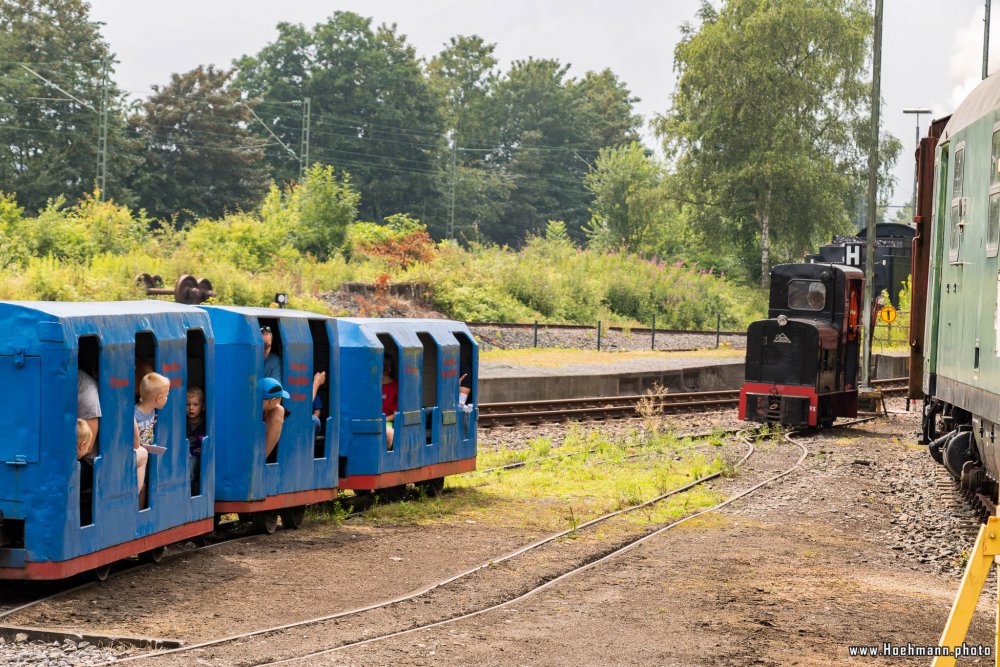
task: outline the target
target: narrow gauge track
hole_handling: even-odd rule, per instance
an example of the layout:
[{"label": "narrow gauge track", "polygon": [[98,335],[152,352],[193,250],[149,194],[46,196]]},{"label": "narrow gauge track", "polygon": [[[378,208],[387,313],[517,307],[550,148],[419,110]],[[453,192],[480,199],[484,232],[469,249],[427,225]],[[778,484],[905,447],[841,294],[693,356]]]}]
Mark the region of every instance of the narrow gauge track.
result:
[{"label": "narrow gauge track", "polygon": [[[332,622],[335,626],[346,619],[389,607],[394,607],[418,599],[477,573],[496,571],[496,566],[559,539],[604,522],[612,518],[642,509],[719,477],[721,472],[703,477],[651,500],[604,515],[570,529],[553,534],[502,556],[409,594],[360,608],[173,649],[119,659],[114,664],[136,660],[149,660],[152,665],[177,663],[171,661],[183,652],[198,651],[201,664],[230,664],[234,660],[246,663],[245,656],[237,656],[226,652],[248,649],[246,642],[267,635],[267,647],[280,651],[279,637],[288,641],[293,647],[300,643],[301,634],[284,632]],[[490,602],[470,612],[461,612],[447,618],[426,623],[414,622],[409,627],[315,651],[301,653],[294,648],[283,651],[295,653],[293,657],[282,658],[272,662],[254,662],[246,664],[265,665],[285,664],[419,631],[470,618],[514,604],[563,580],[597,566],[673,528],[701,515],[721,509],[798,469],[809,453],[805,445],[793,439],[794,432],[784,437],[802,451],[794,464],[720,503],[619,543],[554,576],[543,577],[528,588],[500,602]],[[741,468],[755,453],[754,438],[740,431],[738,441],[747,449],[736,465]],[[841,424],[845,426],[870,420],[866,418]],[[436,606],[431,599],[423,599],[432,609]],[[254,644],[250,651],[260,651],[259,644]],[[164,656],[164,662],[156,661],[159,656]],[[503,596],[494,591],[494,598]]]},{"label": "narrow gauge track", "polygon": [[[76,591],[86,589],[101,583],[93,577],[92,573],[82,573],[69,579],[56,581],[31,581],[15,582],[17,590],[10,586],[0,601],[0,624],[3,619],[42,603]],[[209,537],[210,542],[190,550],[168,552],[166,558],[171,559],[185,555],[192,551],[200,551],[238,540],[252,539],[258,535],[224,534],[237,523],[226,521],[219,525],[224,532],[215,538]],[[594,453],[596,449],[554,454],[550,456],[528,459],[486,469],[476,470],[462,475],[482,474],[518,468],[551,460]],[[374,496],[343,496],[334,502],[346,503],[351,512],[348,517],[359,516],[374,503]],[[113,572],[121,572],[151,566],[155,564],[126,558],[114,567]],[[706,438],[712,436],[712,432],[679,434],[678,438]],[[625,457],[630,458],[642,455],[649,455],[654,452],[642,452]],[[722,435],[733,435],[741,432],[737,430],[727,430]],[[700,447],[696,445],[679,451]]]},{"label": "narrow gauge track", "polygon": [[[638,403],[651,397],[640,395],[575,398],[517,402],[504,402],[480,404],[478,424],[483,428],[570,420],[575,419],[601,419],[634,417],[639,414]],[[739,389],[716,391],[676,393],[668,393],[656,397],[654,406],[666,414],[709,411],[737,407],[739,399]],[[893,378],[873,381],[873,386],[880,389],[885,396],[905,394],[908,378]]]}]

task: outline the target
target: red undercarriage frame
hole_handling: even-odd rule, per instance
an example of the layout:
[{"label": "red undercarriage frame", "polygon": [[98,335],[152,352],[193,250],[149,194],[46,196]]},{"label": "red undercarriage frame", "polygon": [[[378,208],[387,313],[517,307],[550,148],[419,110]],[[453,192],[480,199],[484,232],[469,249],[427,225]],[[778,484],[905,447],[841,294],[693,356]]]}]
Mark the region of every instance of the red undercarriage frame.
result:
[{"label": "red undercarriage frame", "polygon": [[[87,571],[160,547],[213,532],[215,522],[211,518],[186,524],[95,552],[64,561],[54,562],[27,562],[24,567],[0,568],[0,579],[39,580],[63,579]],[[361,475],[351,476],[340,480],[340,488],[371,490],[418,482],[476,470],[476,457],[426,466],[419,468],[376,475]],[[215,513],[245,513],[283,509],[327,501],[336,497],[338,489],[320,489],[278,495],[255,501],[215,501]]]},{"label": "red undercarriage frame", "polygon": [[153,549],[212,532],[214,527],[213,519],[209,518],[183,525],[111,547],[64,561],[52,562],[27,562],[24,567],[12,568],[0,568],[0,579],[41,580],[62,579],[118,561]]},{"label": "red undercarriage frame", "polygon": [[335,498],[337,494],[337,489],[316,489],[306,491],[294,492],[270,496],[261,500],[247,501],[227,501],[215,500],[215,514],[238,513],[249,513],[262,511],[277,510],[329,501]]},{"label": "red undercarriage frame", "polygon": [[476,457],[466,459],[436,464],[408,470],[390,472],[376,475],[355,475],[340,479],[339,486],[344,489],[371,490],[396,486],[428,480],[476,470]]},{"label": "red undercarriage frame", "polygon": [[814,387],[808,386],[782,385],[747,382],[741,388],[739,404],[739,419],[747,421],[747,394],[759,394],[767,396],[784,396],[805,397],[809,399],[809,407],[807,415],[807,426],[816,426],[820,425],[820,413],[819,406],[821,402],[831,402],[833,408],[831,417],[844,417],[853,418],[857,416],[857,391],[853,390],[836,392],[818,393]]}]

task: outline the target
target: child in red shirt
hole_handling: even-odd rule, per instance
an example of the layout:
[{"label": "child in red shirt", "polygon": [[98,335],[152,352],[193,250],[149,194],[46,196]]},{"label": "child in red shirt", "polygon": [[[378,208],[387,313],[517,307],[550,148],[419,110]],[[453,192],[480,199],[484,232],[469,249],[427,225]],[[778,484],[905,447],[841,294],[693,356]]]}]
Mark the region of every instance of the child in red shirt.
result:
[{"label": "child in red shirt", "polygon": [[385,359],[383,364],[382,385],[382,410],[386,417],[386,437],[388,450],[392,451],[394,434],[393,421],[398,408],[398,382],[394,377],[393,367],[392,363],[389,359]]}]

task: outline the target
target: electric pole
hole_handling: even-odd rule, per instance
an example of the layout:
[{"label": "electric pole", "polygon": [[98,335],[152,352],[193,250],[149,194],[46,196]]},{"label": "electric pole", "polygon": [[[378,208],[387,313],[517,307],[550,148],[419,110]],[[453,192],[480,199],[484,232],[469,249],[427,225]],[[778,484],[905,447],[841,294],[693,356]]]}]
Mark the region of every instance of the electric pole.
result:
[{"label": "electric pole", "polygon": [[306,170],[309,166],[310,121],[311,119],[311,97],[304,97],[302,101],[303,110],[301,143],[300,152],[300,181],[304,180]]},{"label": "electric pole", "polygon": [[863,326],[863,348],[860,387],[860,391],[871,391],[870,370],[872,351],[872,338],[874,295],[874,255],[876,235],[876,228],[879,160],[878,155],[880,120],[880,86],[883,12],[883,0],[875,0],[873,63],[871,98],[871,128],[867,201],[868,199],[866,245],[864,321]]},{"label": "electric pole", "polygon": [[450,240],[454,240],[455,236],[454,220],[455,206],[456,173],[457,143],[457,136],[452,137],[450,192],[449,216],[447,232],[447,236]]},{"label": "electric pole", "polygon": [[988,75],[989,39],[990,33],[991,0],[985,0],[984,34],[983,45],[982,79],[986,79]]},{"label": "electric pole", "polygon": [[99,200],[104,201],[106,194],[107,154],[107,143],[109,119],[108,99],[109,95],[109,70],[107,58],[101,61],[101,94],[100,98],[97,153],[97,173],[96,182],[98,190]]}]

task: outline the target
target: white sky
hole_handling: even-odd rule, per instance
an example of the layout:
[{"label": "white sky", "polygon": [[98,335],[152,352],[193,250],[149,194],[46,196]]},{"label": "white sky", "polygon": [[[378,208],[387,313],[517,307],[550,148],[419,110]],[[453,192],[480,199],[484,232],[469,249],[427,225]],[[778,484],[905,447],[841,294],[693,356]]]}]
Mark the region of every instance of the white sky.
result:
[{"label": "white sky", "polygon": [[[422,57],[431,58],[451,36],[477,34],[497,45],[496,54],[504,70],[513,60],[530,57],[553,58],[572,65],[571,75],[610,67],[641,100],[637,110],[647,119],[667,109],[675,81],[672,58],[681,23],[694,20],[700,0],[493,0],[360,0],[275,2],[271,0],[173,0],[167,4],[138,0],[91,0],[95,20],[104,22],[103,32],[120,62],[115,73],[119,85],[136,96],[145,96],[152,84],[167,82],[171,73],[187,71],[200,64],[226,66],[242,54],[253,54],[276,37],[276,23],[284,21],[314,26],[337,10],[348,10],[374,18],[376,24],[395,22]],[[938,115],[947,114],[979,80],[982,54],[983,0],[886,0],[882,75],[883,127],[901,139],[904,147],[896,171],[897,182],[892,204],[908,202],[912,189],[915,116],[903,116],[903,107],[930,107]],[[991,62],[1000,66],[1000,6],[998,2],[992,16]],[[925,133],[928,117],[921,115],[921,136]]]}]

